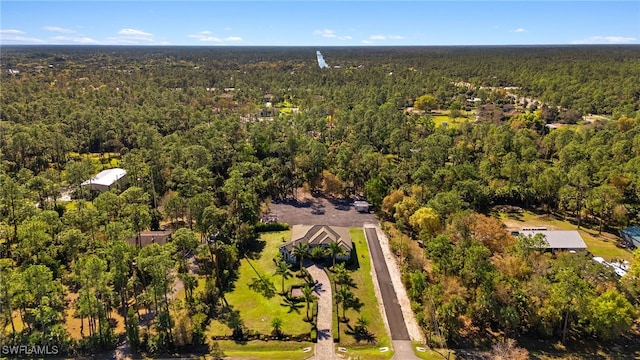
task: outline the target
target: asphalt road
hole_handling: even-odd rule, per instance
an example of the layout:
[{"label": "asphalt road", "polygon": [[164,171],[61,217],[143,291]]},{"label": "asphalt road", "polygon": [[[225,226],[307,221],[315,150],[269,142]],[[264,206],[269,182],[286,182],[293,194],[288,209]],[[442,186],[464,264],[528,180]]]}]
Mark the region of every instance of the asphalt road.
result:
[{"label": "asphalt road", "polygon": [[378,281],[380,290],[391,335],[392,341],[401,340],[410,341],[410,337],[407,329],[401,308],[396,295],[378,238],[375,228],[365,228],[366,238],[368,242]]}]

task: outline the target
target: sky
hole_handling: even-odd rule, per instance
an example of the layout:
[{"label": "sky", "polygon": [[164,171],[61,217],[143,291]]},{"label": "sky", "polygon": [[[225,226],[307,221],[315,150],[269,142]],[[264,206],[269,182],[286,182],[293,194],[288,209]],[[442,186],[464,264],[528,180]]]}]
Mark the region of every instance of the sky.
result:
[{"label": "sky", "polygon": [[312,1],[293,0],[281,2],[269,1],[64,1],[2,1],[0,5],[0,45],[21,44],[133,45],[270,46],[375,46],[510,45],[579,44],[640,44],[640,1],[441,1]]}]

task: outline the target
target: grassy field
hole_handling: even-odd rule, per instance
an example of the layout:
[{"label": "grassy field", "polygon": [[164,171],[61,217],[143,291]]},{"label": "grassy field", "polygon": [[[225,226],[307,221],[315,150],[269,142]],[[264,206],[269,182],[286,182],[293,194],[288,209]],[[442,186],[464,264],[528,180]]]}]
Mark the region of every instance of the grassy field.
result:
[{"label": "grassy field", "polygon": [[597,229],[590,229],[582,227],[579,231],[576,225],[548,214],[539,215],[529,211],[525,211],[520,214],[515,214],[499,213],[497,215],[507,227],[518,228],[529,226],[546,226],[549,230],[578,230],[583,239],[589,250],[594,256],[600,256],[609,261],[613,259],[622,259],[631,261],[633,256],[630,250],[616,247],[617,236],[613,234],[603,232],[599,235]]},{"label": "grassy field", "polygon": [[119,153],[104,153],[102,157],[100,153],[95,153],[81,154],[74,152],[69,152],[69,158],[78,161],[84,159],[89,159],[93,166],[94,172],[96,173],[104,169],[108,169],[113,168],[120,166],[121,161]]},{"label": "grassy field", "polygon": [[[360,228],[352,228],[350,232],[356,251],[357,263],[358,264],[350,267],[352,271],[351,277],[355,286],[352,290],[354,296],[358,298],[363,305],[359,312],[353,309],[349,309],[345,312],[349,323],[340,323],[339,346],[347,347],[347,356],[376,359],[387,359],[391,357],[392,352],[382,353],[378,352],[380,347],[390,346],[390,340],[380,313],[371,275],[371,261],[363,230]],[[372,343],[362,342],[358,343],[355,338],[352,331],[359,317],[363,316],[369,321],[368,330],[374,335],[374,339]],[[337,337],[337,317],[334,311],[334,337]],[[342,318],[342,310],[340,307],[340,315]],[[329,276],[333,275],[329,272]]]},{"label": "grassy field", "polygon": [[[296,335],[307,333],[311,330],[311,325],[303,320],[306,315],[306,305],[302,302],[296,310],[282,304],[284,299],[280,294],[282,283],[281,277],[275,275],[275,265],[273,260],[278,254],[278,247],[290,238],[290,231],[263,233],[260,240],[265,241],[265,246],[259,258],[254,260],[242,260],[235,289],[225,297],[233,310],[237,310],[246,328],[264,334],[270,334],[272,330],[271,321],[278,316],[282,321],[282,330],[285,334]],[[270,298],[266,297],[250,288],[249,284],[257,277],[256,270],[265,279],[272,281],[275,286],[277,294]],[[209,327],[208,332],[209,336],[214,335],[231,335],[231,329],[226,325],[214,319]],[[301,285],[304,281],[294,276],[285,281],[285,290],[294,285]]]},{"label": "grassy field", "polygon": [[449,127],[456,128],[462,123],[471,122],[475,121],[475,112],[471,111],[467,112],[461,112],[465,116],[459,117],[454,118],[456,119],[451,119],[449,115],[448,116],[448,111],[442,111],[432,115],[432,119],[436,127],[441,127],[445,122]]},{"label": "grassy field", "polygon": [[455,360],[456,358],[454,350],[446,349],[437,349],[437,351],[428,348],[423,344],[418,343],[414,342],[413,344],[414,348],[419,347],[425,348],[425,352],[418,351],[414,351],[415,355],[419,358],[425,360],[441,360],[445,358],[451,360]]},{"label": "grassy field", "polygon": [[[314,354],[313,350],[314,344],[307,342],[291,342],[269,341],[260,341],[262,340],[250,341],[242,344],[229,340],[217,341],[220,348],[226,356],[234,359],[253,360],[302,360],[311,358]],[[302,351],[306,348],[311,348],[309,352]]]}]

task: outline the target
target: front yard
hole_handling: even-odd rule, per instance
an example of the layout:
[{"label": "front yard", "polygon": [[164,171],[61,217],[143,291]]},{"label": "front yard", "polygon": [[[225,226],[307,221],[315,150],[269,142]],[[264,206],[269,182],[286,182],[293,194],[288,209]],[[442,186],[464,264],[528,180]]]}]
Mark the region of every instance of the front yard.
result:
[{"label": "front yard", "polygon": [[[298,335],[311,332],[311,324],[304,321],[306,314],[306,306],[304,302],[289,306],[284,302],[285,298],[280,293],[282,289],[282,276],[275,276],[276,268],[274,260],[278,255],[278,247],[288,241],[291,233],[290,231],[263,233],[260,239],[266,243],[259,259],[252,260],[242,259],[239,272],[239,276],[233,291],[225,296],[231,309],[237,311],[247,330],[265,335],[271,334],[273,328],[270,324],[274,318],[279,318],[282,322],[282,332],[287,335]],[[275,288],[275,295],[267,297],[248,286],[258,278],[258,274],[267,282],[272,282]],[[216,336],[231,335],[232,330],[225,324],[213,319],[208,329],[208,336]],[[289,289],[291,286],[304,284],[304,280],[296,277],[292,271],[292,276],[285,280],[285,289]]]},{"label": "front yard", "polygon": [[[290,239],[291,231],[263,233],[260,238],[265,244],[259,258],[251,260],[242,259],[238,279],[234,290],[226,295],[231,311],[237,312],[246,330],[268,336],[273,331],[272,320],[278,317],[282,322],[282,332],[289,336],[293,336],[312,333],[312,324],[306,320],[306,303],[303,301],[296,304],[287,303],[281,294],[282,286],[282,277],[276,274],[276,266],[273,260],[279,255],[278,247]],[[357,260],[347,267],[351,272],[352,285],[350,289],[361,305],[358,311],[347,308],[346,315],[348,322],[340,322],[340,334],[337,333],[337,319],[334,306],[334,322],[333,333],[335,338],[340,340],[336,345],[336,352],[353,358],[388,359],[392,356],[392,351],[381,353],[379,347],[389,347],[391,342],[384,325],[373,286],[370,258],[363,230],[359,228],[351,228],[350,233],[355,249]],[[244,342],[237,342],[230,340],[213,340],[213,337],[228,336],[232,334],[232,330],[227,324],[213,319],[207,329],[206,339],[210,346],[216,341],[227,356],[238,356],[244,359],[306,359],[314,353],[303,352],[305,348],[313,348],[314,344],[303,341],[256,340]],[[258,274],[267,282],[274,283],[275,295],[268,297],[250,288],[249,284],[258,279]],[[367,329],[370,335],[370,341],[355,339],[354,327],[361,316],[368,321]],[[287,291],[293,286],[304,284],[304,280],[298,277],[299,271],[291,270],[292,276],[286,279],[284,284]],[[338,351],[339,346],[346,348],[346,353]],[[332,270],[327,270],[328,275],[332,278]],[[342,317],[342,307],[339,313]]]}]

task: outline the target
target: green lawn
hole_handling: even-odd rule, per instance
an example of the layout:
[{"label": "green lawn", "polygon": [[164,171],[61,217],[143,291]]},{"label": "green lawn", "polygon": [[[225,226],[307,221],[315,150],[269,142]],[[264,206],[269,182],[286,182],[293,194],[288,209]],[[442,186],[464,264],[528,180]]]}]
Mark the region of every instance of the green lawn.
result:
[{"label": "green lawn", "polygon": [[[291,231],[263,233],[260,238],[266,243],[259,259],[250,260],[242,259],[239,274],[235,289],[231,293],[227,294],[226,298],[233,310],[237,310],[246,328],[252,331],[256,331],[262,334],[270,334],[272,330],[271,323],[273,318],[278,317],[283,321],[282,331],[289,335],[297,335],[310,332],[312,326],[307,322],[303,321],[306,315],[306,307],[304,302],[298,305],[300,307],[295,311],[291,311],[290,307],[282,305],[284,298],[280,294],[282,284],[281,277],[275,275],[275,265],[273,260],[278,254],[278,247],[284,243],[283,238],[289,242]],[[265,279],[272,281],[275,286],[277,294],[271,298],[268,298],[253,290],[249,286],[257,276],[256,271]],[[208,330],[208,335],[230,335],[231,331],[227,325],[213,319]],[[294,276],[285,281],[285,290],[292,285],[301,285],[304,281]]]},{"label": "green lawn", "polygon": [[[380,353],[378,349],[380,347],[390,346],[390,339],[388,335],[379,309],[378,302],[374,291],[373,280],[371,276],[371,264],[369,252],[363,230],[360,228],[352,228],[350,232],[356,251],[357,261],[357,265],[350,267],[353,271],[351,275],[355,287],[351,290],[363,305],[358,313],[355,309],[350,309],[346,311],[346,316],[350,322],[346,323],[340,323],[339,345],[348,349],[347,355],[354,357],[359,355],[363,358],[382,359],[387,359],[391,357],[392,352]],[[358,343],[349,327],[354,327],[360,315],[369,321],[368,330],[375,336],[374,343],[362,342]],[[337,337],[337,317],[334,310],[334,337]],[[340,306],[340,317],[342,317],[342,309]],[[329,270],[329,275],[331,278],[332,274]]]},{"label": "green lawn", "polygon": [[[414,352],[417,357],[424,360],[441,360],[448,357],[448,359],[453,360],[456,358],[454,350],[446,349],[437,349],[437,351],[428,348],[423,344],[418,343],[414,342],[413,345],[414,347]],[[426,351],[423,352],[415,350],[417,346],[425,348]]]},{"label": "green lawn", "polygon": [[597,229],[590,229],[582,227],[579,231],[576,225],[551,215],[539,215],[529,211],[525,211],[521,214],[513,215],[502,213],[499,214],[499,218],[508,226],[516,227],[533,226],[545,226],[551,229],[564,230],[578,230],[584,241],[592,255],[602,257],[609,261],[613,259],[622,259],[631,261],[633,257],[632,253],[628,250],[616,246],[617,236],[613,234],[603,232],[599,236]]},{"label": "green lawn", "polygon": [[[314,344],[307,342],[292,342],[270,341],[264,341],[258,340],[254,341],[250,341],[244,344],[240,344],[230,340],[225,340],[221,341],[217,341],[222,351],[229,357],[237,359],[250,360],[301,360],[310,358],[313,354]],[[310,352],[304,352],[303,349],[311,347]]]},{"label": "green lawn", "polygon": [[[309,333],[311,326],[308,322],[303,321],[306,315],[306,307],[304,303],[299,304],[296,310],[292,311],[290,307],[282,305],[284,297],[279,294],[282,289],[282,277],[275,275],[275,265],[273,261],[278,255],[278,247],[291,238],[291,231],[263,233],[259,238],[266,243],[259,259],[249,260],[241,260],[239,276],[234,290],[226,296],[227,300],[232,308],[240,312],[240,317],[247,329],[264,334],[270,334],[272,330],[271,321],[278,316],[282,321],[282,330],[285,334],[294,335]],[[249,286],[257,276],[256,271],[267,281],[272,281],[276,289],[276,295],[270,299],[253,290]],[[228,326],[213,319],[209,328],[209,335],[231,335],[231,330]],[[305,281],[293,276],[285,281],[285,290],[294,285],[300,285]]]},{"label": "green lawn", "polygon": [[442,113],[433,115],[432,118],[436,127],[441,127],[443,122],[447,123],[447,127],[458,128],[459,124],[473,121],[475,117],[472,111],[470,114],[467,114],[463,117],[456,117],[455,119],[451,119],[447,114]]}]

